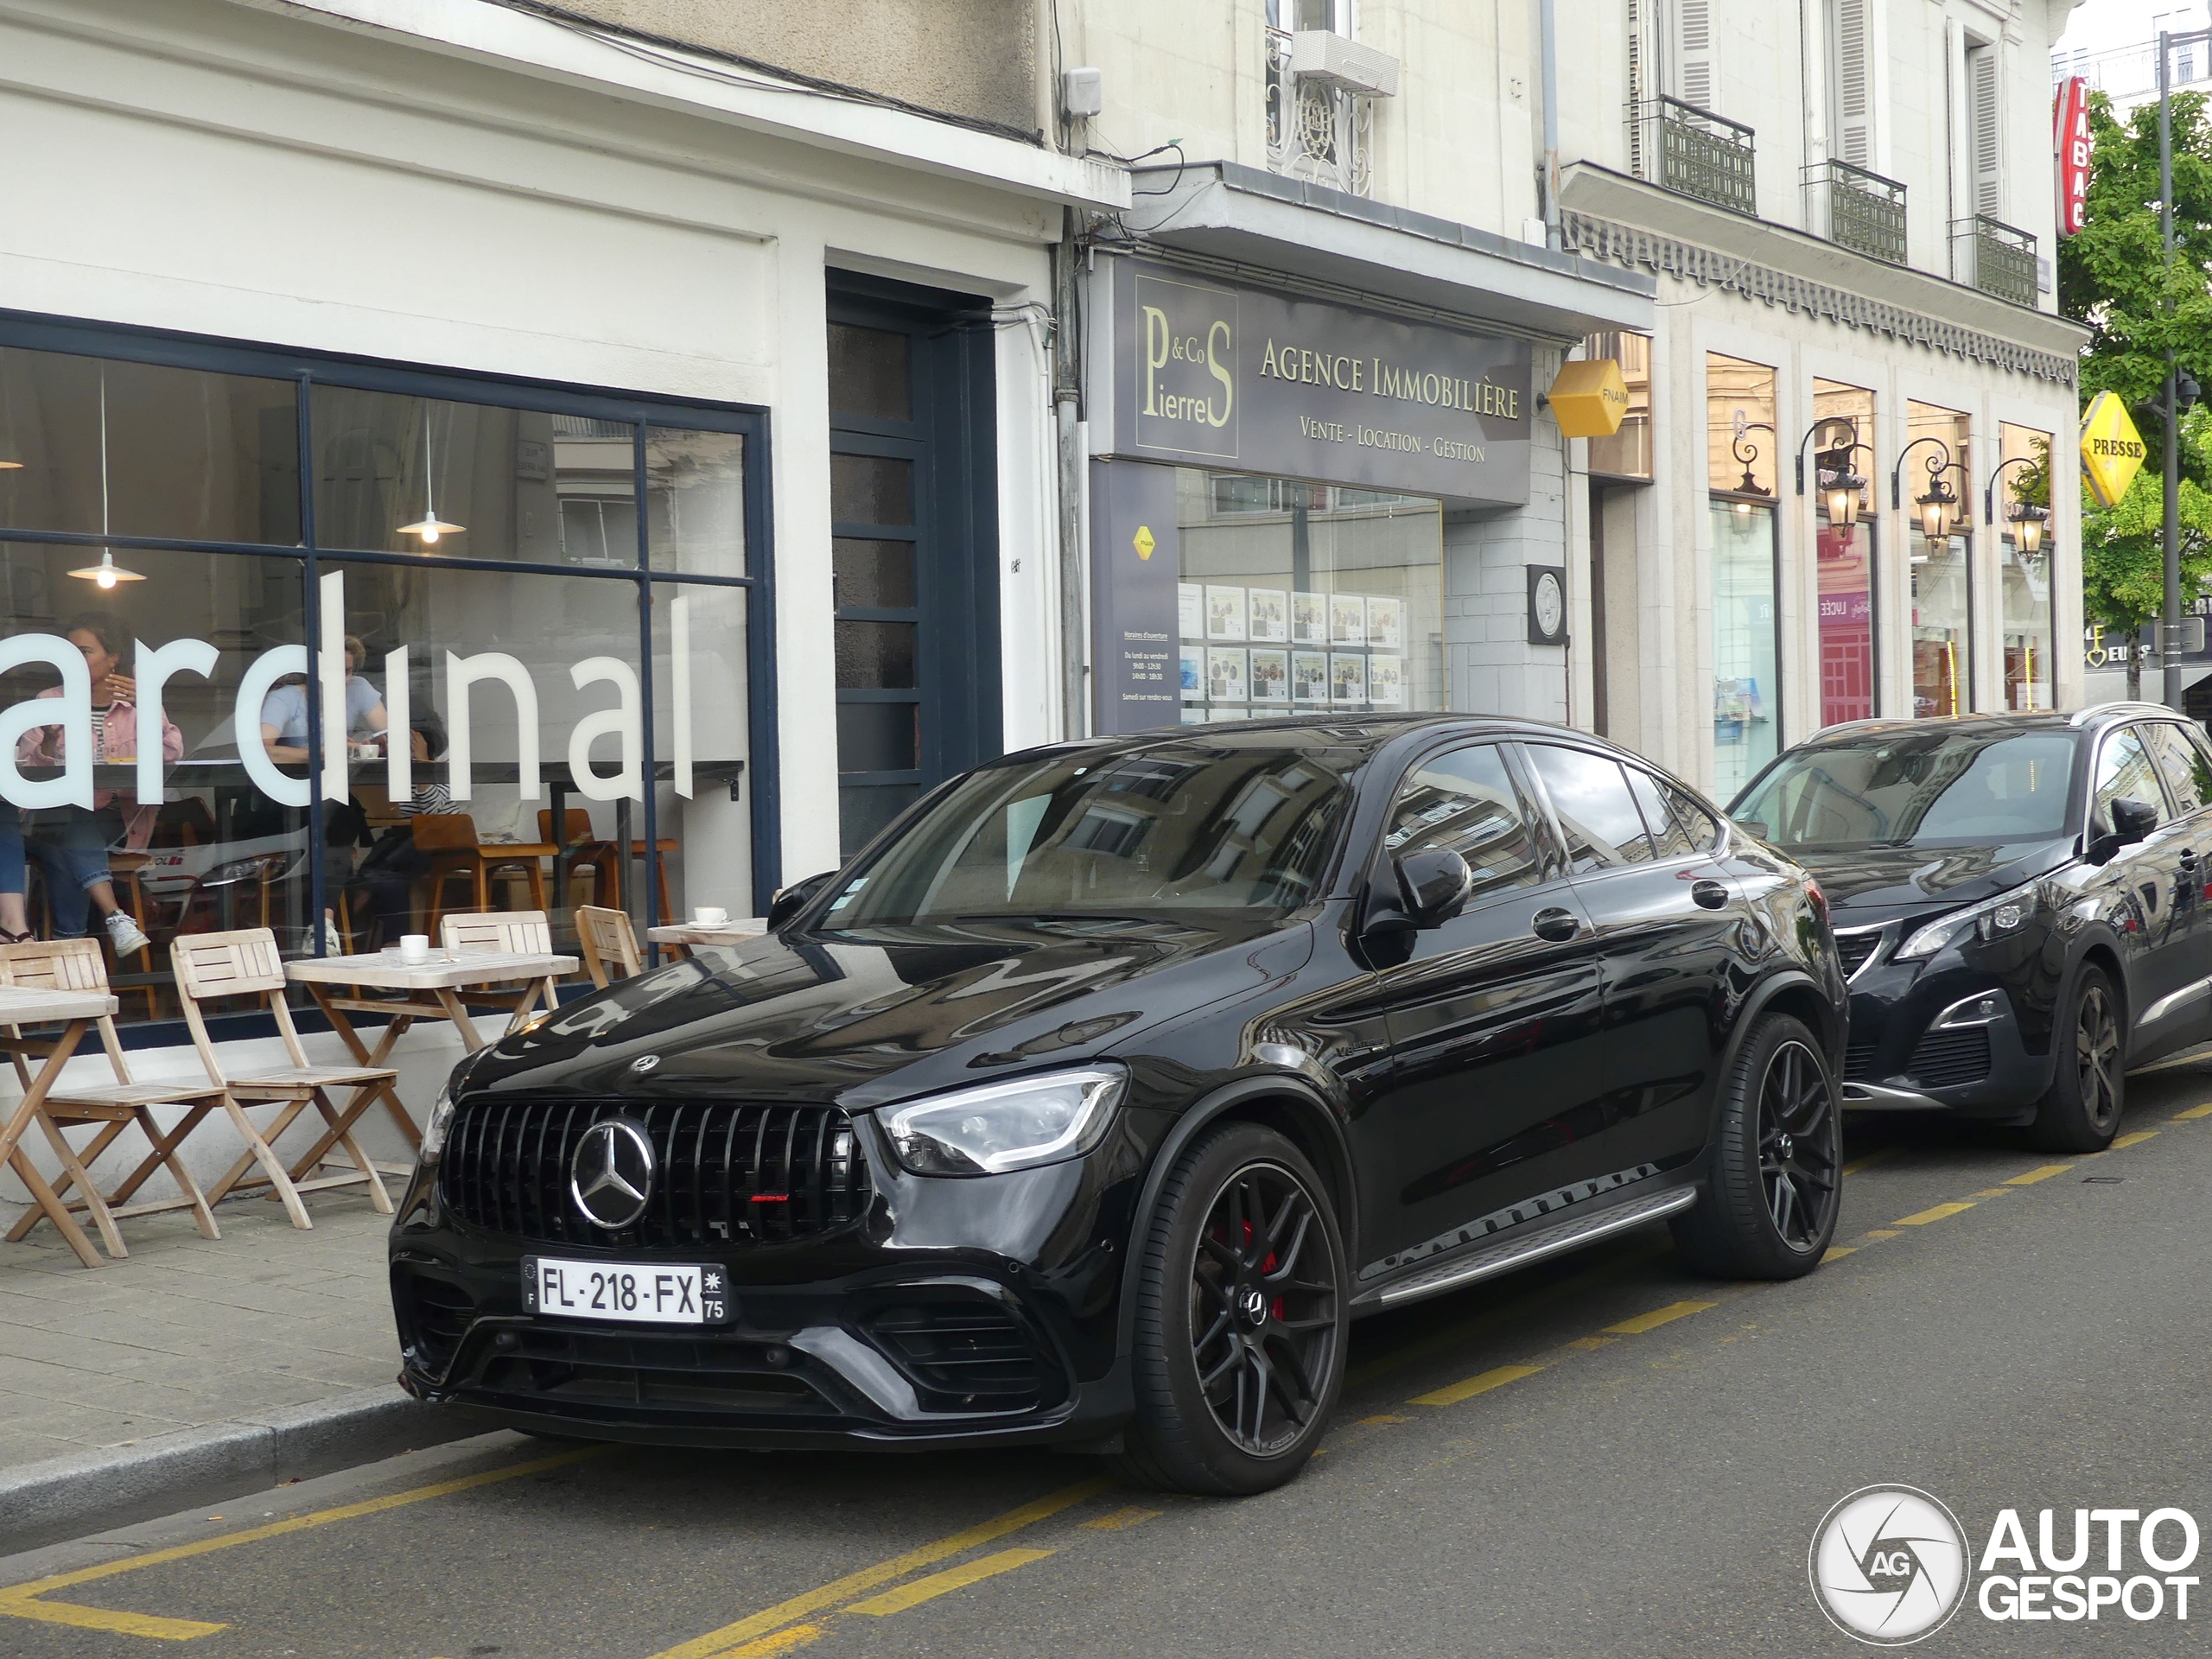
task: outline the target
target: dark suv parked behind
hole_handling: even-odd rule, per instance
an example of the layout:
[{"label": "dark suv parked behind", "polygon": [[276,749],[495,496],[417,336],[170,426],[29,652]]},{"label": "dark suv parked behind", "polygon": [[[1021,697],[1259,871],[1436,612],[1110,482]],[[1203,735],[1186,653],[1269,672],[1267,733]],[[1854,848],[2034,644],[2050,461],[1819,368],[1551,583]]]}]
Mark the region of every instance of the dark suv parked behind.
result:
[{"label": "dark suv parked behind", "polygon": [[1122,1454],[1141,1477],[1191,1491],[1253,1491],[1289,1478],[1308,1455],[1339,1389],[1350,1318],[1450,1289],[1662,1217],[1700,1268],[1766,1278],[1809,1271],[1827,1247],[1837,1212],[1840,1131],[1830,1079],[1844,1041],[1842,979],[1817,887],[1670,779],[1587,737],[1546,727],[1418,717],[1219,727],[1040,750],[998,760],[944,785],[844,869],[780,899],[769,938],[669,965],[543,1016],[463,1063],[435,1109],[390,1248],[407,1388],[539,1430],[687,1444],[899,1446],[1064,1441]]},{"label": "dark suv parked behind", "polygon": [[1832,728],[1782,755],[1745,788],[1733,809],[1740,823],[1810,867],[1829,896],[1852,992],[1844,1103],[1859,1110],[1941,1110],[1989,1122],[2028,1126],[2038,1144],[2054,1151],[2090,1152],[2110,1143],[2121,1118],[2126,1068],[2212,1039],[2212,922],[2203,905],[2212,851],[2212,747],[2202,728],[2161,707],[2113,704],[2074,714],[1996,715],[1942,721],[1864,721]]}]

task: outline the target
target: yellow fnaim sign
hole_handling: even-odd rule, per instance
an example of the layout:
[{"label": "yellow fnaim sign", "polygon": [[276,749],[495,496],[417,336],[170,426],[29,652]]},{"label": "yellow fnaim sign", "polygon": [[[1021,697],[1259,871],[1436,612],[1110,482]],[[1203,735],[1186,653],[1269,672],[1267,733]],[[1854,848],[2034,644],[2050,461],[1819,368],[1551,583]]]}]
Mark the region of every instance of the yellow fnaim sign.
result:
[{"label": "yellow fnaim sign", "polygon": [[2121,398],[2111,391],[2096,393],[2084,416],[2080,432],[2080,454],[2084,476],[2099,506],[2111,507],[2124,496],[2145,458],[2145,446]]},{"label": "yellow fnaim sign", "polygon": [[1618,360],[1610,358],[1565,363],[1549,391],[1548,401],[1565,437],[1602,437],[1617,433],[1627,411],[1629,400],[1624,378]]}]

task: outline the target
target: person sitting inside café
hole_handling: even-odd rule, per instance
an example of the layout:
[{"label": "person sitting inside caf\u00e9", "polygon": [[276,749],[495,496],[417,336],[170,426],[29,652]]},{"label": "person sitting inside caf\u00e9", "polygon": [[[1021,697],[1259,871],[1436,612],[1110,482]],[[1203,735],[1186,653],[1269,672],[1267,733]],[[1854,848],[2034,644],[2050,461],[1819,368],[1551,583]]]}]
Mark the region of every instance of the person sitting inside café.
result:
[{"label": "person sitting inside caf\u00e9", "polygon": [[[430,858],[416,848],[410,820],[418,814],[442,812],[451,809],[449,794],[444,783],[422,778],[419,772],[408,801],[391,803],[402,822],[387,829],[377,841],[347,884],[348,892],[365,897],[374,916],[373,947],[394,945],[410,928],[414,912],[413,884],[429,870]],[[441,759],[446,751],[446,734],[435,714],[426,714],[413,720],[410,734],[410,753],[418,769]]]},{"label": "person sitting inside caf\u00e9", "polygon": [[[272,688],[264,701],[260,720],[260,737],[270,759],[280,766],[304,767],[309,761],[309,700],[304,677],[294,675]],[[346,803],[328,802],[324,805],[322,830],[325,893],[334,896],[353,879],[353,849],[366,841],[367,820],[358,800],[349,798]],[[348,742],[378,741],[387,731],[388,715],[381,692],[359,671],[368,653],[358,637],[346,636],[346,721]],[[327,906],[323,915],[327,953],[343,954],[345,948],[338,931],[334,906]]]}]

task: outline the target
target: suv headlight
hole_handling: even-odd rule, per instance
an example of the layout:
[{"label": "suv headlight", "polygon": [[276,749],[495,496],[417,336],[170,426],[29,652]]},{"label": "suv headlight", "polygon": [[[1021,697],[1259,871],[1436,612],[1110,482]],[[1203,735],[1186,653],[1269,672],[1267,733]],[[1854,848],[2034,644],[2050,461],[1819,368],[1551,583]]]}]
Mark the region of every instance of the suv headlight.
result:
[{"label": "suv headlight", "polygon": [[918,1175],[973,1176],[1013,1172],[1072,1159],[1089,1152],[1103,1139],[1126,1084],[1126,1072],[1119,1067],[1096,1066],[1015,1079],[881,1109],[877,1115],[903,1167]]},{"label": "suv headlight", "polygon": [[1986,940],[2018,931],[2039,907],[2036,884],[2030,883],[1974,906],[1968,906],[1930,922],[1912,933],[1895,952],[1894,960],[1929,957],[1961,938],[1970,928]]},{"label": "suv headlight", "polygon": [[435,1162],[440,1156],[454,1115],[455,1109],[452,1086],[449,1080],[439,1091],[423,1133],[419,1158],[423,1163]]}]

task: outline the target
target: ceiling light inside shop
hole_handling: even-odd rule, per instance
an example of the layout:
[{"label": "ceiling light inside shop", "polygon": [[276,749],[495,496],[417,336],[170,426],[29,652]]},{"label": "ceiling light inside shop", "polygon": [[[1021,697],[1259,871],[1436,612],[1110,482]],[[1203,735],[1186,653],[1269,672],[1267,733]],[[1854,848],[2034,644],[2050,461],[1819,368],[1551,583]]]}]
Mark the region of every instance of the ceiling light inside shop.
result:
[{"label": "ceiling light inside shop", "polygon": [[[100,370],[99,391],[99,446],[102,532],[104,536],[111,531],[109,483],[108,427],[104,364]],[[103,590],[113,589],[120,582],[144,580],[142,574],[115,565],[111,548],[103,547],[99,564],[72,569],[68,574],[73,578],[92,581]]]},{"label": "ceiling light inside shop", "polygon": [[434,470],[429,407],[426,403],[424,410],[424,510],[422,517],[413,523],[398,526],[398,533],[419,537],[425,546],[435,546],[443,536],[462,533],[464,525],[440,519],[435,511],[434,495]]}]

